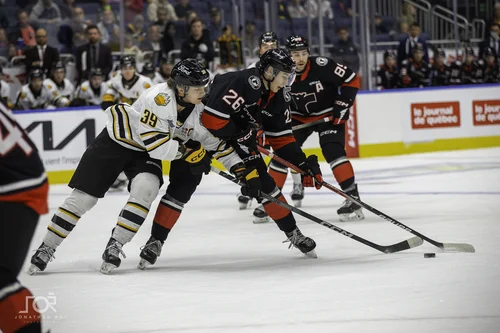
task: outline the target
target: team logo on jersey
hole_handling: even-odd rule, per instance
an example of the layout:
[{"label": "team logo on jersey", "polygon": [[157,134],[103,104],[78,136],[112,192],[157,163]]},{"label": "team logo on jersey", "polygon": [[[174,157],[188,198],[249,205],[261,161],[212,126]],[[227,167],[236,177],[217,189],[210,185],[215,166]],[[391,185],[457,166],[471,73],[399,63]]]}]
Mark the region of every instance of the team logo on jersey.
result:
[{"label": "team logo on jersey", "polygon": [[289,86],[285,86],[283,89],[283,94],[284,98],[287,103],[291,101],[291,93],[290,95],[291,87]]},{"label": "team logo on jersey", "polygon": [[261,85],[261,79],[256,76],[253,75],[248,78],[248,81],[252,88],[256,90],[260,89]]},{"label": "team logo on jersey", "polygon": [[149,88],[152,86],[148,83],[145,83],[144,86],[144,88],[148,89]]},{"label": "team logo on jersey", "polygon": [[156,95],[154,99],[155,103],[159,106],[166,106],[168,105],[170,101],[170,97],[168,94],[164,93],[160,93]]},{"label": "team logo on jersey", "polygon": [[324,66],[328,63],[328,59],[327,59],[323,57],[317,57],[316,59],[316,63],[320,66]]}]

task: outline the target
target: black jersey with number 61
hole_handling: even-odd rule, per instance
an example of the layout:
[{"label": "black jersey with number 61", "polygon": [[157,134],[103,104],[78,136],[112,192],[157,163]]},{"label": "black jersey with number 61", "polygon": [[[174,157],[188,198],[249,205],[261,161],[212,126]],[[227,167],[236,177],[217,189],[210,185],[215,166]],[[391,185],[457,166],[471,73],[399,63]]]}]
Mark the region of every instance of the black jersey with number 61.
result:
[{"label": "black jersey with number 61", "polygon": [[293,118],[303,122],[310,122],[328,115],[333,109],[333,102],[338,99],[346,100],[351,106],[359,88],[359,81],[355,73],[350,69],[343,65],[337,63],[330,58],[315,56],[309,58],[303,73],[298,73],[291,88],[292,101],[291,108]]}]

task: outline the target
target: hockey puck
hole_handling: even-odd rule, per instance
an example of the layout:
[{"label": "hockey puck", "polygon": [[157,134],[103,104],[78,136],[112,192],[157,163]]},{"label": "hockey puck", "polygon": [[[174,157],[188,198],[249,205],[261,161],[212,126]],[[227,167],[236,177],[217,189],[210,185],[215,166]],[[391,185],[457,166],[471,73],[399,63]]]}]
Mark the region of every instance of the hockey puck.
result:
[{"label": "hockey puck", "polygon": [[436,254],[434,253],[425,253],[424,256],[424,258],[435,258],[436,256]]}]

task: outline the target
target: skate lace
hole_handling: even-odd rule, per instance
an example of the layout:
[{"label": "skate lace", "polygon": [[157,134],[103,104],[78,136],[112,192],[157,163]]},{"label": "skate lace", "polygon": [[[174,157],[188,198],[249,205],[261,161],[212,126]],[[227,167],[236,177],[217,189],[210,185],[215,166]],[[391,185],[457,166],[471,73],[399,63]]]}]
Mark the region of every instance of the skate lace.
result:
[{"label": "skate lace", "polygon": [[292,248],[292,247],[297,245],[301,243],[305,238],[305,236],[297,229],[296,229],[286,236],[288,236],[288,239],[282,242],[285,243],[290,242],[288,249]]},{"label": "skate lace", "polygon": [[43,246],[37,250],[38,254],[38,256],[42,258],[45,262],[49,262],[55,259],[54,252],[55,254],[55,249],[52,248],[46,245]]},{"label": "skate lace", "polygon": [[291,194],[295,194],[299,195],[303,193],[303,188],[302,184],[293,184],[293,188]]},{"label": "skate lace", "polygon": [[141,252],[144,249],[152,251],[155,255],[160,256],[162,245],[161,241],[157,240],[152,240],[145,245],[140,248]]},{"label": "skate lace", "polygon": [[122,245],[118,242],[114,241],[116,242],[114,242],[106,248],[107,251],[108,249],[110,253],[117,257],[119,257],[119,253],[120,254],[124,257],[122,258],[126,258],[126,256],[122,249]]}]

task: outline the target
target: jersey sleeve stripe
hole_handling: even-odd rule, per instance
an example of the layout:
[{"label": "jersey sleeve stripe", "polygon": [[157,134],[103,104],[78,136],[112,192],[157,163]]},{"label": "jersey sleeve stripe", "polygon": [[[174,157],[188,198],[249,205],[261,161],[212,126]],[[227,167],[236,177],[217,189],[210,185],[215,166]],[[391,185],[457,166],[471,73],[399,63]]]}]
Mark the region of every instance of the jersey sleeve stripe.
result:
[{"label": "jersey sleeve stripe", "polygon": [[170,140],[170,138],[169,136],[159,141],[154,145],[147,148],[147,151],[150,152],[154,150],[164,144]]},{"label": "jersey sleeve stripe", "polygon": [[124,105],[119,105],[118,107],[122,112],[124,116],[125,120],[125,124],[126,132],[128,135],[127,139],[133,140],[129,117],[126,111],[123,106]]},{"label": "jersey sleeve stripe", "polygon": [[113,122],[112,127],[113,125],[113,135],[115,139],[115,140],[120,141],[129,145],[135,148],[139,148],[140,150],[144,150],[144,147],[133,141],[127,139],[122,136],[118,135],[116,129],[120,124],[118,117],[119,112],[115,112],[116,105],[115,105],[110,108],[110,113],[112,116]]},{"label": "jersey sleeve stripe", "polygon": [[203,112],[202,115],[202,120],[203,126],[210,130],[218,130],[224,128],[229,122],[229,117],[224,119],[218,118],[220,117],[215,116],[211,113],[207,112]]},{"label": "jersey sleeve stripe", "polygon": [[168,133],[159,131],[147,131],[149,132],[145,132],[141,134],[140,133],[141,138],[144,138],[150,136],[156,135],[158,134],[169,135]]},{"label": "jersey sleeve stripe", "polygon": [[[346,86],[360,89],[360,84],[358,76],[354,73],[342,84],[342,86]],[[354,77],[354,78],[351,77],[355,76]]]},{"label": "jersey sleeve stripe", "polygon": [[268,136],[275,137],[279,137],[285,135],[292,135],[292,130],[290,129],[288,129],[283,131],[277,132],[273,132],[265,131],[264,133]]},{"label": "jersey sleeve stripe", "polygon": [[212,108],[207,106],[205,106],[205,110],[206,110],[210,113],[211,113],[215,116],[217,116],[221,118],[228,119],[230,118],[230,115],[223,113]]},{"label": "jersey sleeve stripe", "polygon": [[350,78],[347,78],[344,82],[344,83],[348,83],[352,80],[353,80],[356,75],[354,72],[348,77]]},{"label": "jersey sleeve stripe", "polygon": [[168,134],[159,134],[155,136],[150,138],[143,141],[146,146],[150,146],[151,145],[159,140],[161,140],[167,137],[168,138],[171,136]]},{"label": "jersey sleeve stripe", "polygon": [[234,150],[234,148],[230,147],[229,149],[219,152],[218,152],[213,155],[215,159],[218,159],[227,156],[233,152]]}]

